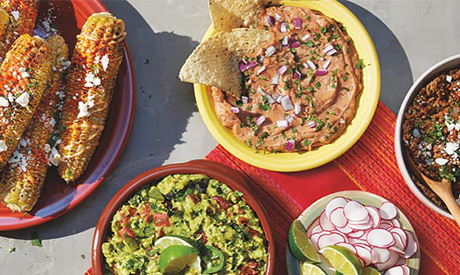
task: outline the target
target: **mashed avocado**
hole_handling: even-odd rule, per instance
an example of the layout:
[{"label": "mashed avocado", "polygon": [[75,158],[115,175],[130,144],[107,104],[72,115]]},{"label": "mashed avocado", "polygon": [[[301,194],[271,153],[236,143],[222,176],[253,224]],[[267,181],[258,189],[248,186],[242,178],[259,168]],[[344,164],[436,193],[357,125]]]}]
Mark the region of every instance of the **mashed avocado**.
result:
[{"label": "mashed avocado", "polygon": [[[168,176],[157,183],[151,184],[141,189],[118,210],[112,220],[111,229],[102,248],[108,273],[123,275],[136,274],[162,274],[159,269],[158,261],[161,251],[153,245],[158,238],[169,235],[180,236],[196,241],[198,248],[206,246],[212,246],[220,250],[225,256],[225,267],[216,274],[234,274],[238,275],[255,274],[264,274],[267,260],[267,242],[256,214],[242,198],[243,193],[231,189],[222,183],[205,175],[176,174]],[[201,272],[189,267],[179,273],[184,275],[201,274]]]}]

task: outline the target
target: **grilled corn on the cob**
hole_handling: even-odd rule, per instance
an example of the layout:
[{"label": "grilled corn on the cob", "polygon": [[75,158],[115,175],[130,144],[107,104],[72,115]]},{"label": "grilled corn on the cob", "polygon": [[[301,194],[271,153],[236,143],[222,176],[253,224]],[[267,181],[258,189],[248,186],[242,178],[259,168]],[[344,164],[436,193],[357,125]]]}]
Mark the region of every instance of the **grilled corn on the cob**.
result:
[{"label": "grilled corn on the cob", "polygon": [[9,23],[9,14],[2,8],[0,8],[0,41],[4,36],[6,32],[7,27]]},{"label": "grilled corn on the cob", "polygon": [[21,137],[30,121],[38,106],[48,82],[51,73],[52,63],[52,54],[47,42],[42,39],[28,35],[23,35],[16,40],[1,66],[0,81],[0,170],[2,170],[12,155],[18,144]]},{"label": "grilled corn on the cob", "polygon": [[56,147],[56,140],[50,138],[55,132],[55,127],[59,118],[59,108],[62,104],[63,94],[62,90],[63,86],[63,76],[70,63],[68,60],[69,51],[64,39],[58,34],[47,39],[53,53],[53,69],[48,87],[43,94],[42,99],[32,119],[20,141],[20,143],[9,162],[3,171],[3,175],[0,179],[0,200],[7,206],[14,211],[19,211],[23,212],[32,210],[39,198],[46,176],[46,174],[49,164],[57,164],[58,157]]},{"label": "grilled corn on the cob", "polygon": [[9,21],[7,26],[4,35],[0,37],[0,62],[3,60],[6,54],[12,45],[18,37],[24,34],[32,35],[35,25],[38,12],[39,0],[0,0],[0,7],[4,9],[9,15]]},{"label": "grilled corn on the cob", "polygon": [[77,42],[72,59],[72,63],[68,74],[65,92],[66,97],[62,113],[62,123],[64,127],[59,152],[61,159],[58,169],[61,177],[67,182],[71,182],[79,178],[86,168],[99,142],[100,135],[103,131],[119,68],[123,59],[124,39],[126,35],[123,21],[108,13],[100,13],[90,16],[82,29],[81,34],[77,36]]}]

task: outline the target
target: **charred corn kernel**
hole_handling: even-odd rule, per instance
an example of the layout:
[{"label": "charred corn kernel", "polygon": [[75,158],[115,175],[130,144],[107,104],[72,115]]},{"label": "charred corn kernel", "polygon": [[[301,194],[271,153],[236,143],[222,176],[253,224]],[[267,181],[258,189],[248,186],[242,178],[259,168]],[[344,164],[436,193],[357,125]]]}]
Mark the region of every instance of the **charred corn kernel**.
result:
[{"label": "charred corn kernel", "polygon": [[32,210],[38,200],[45,180],[48,167],[52,164],[56,165],[59,158],[55,146],[57,142],[53,135],[59,120],[59,109],[62,103],[63,97],[63,77],[69,65],[69,49],[63,38],[59,34],[49,38],[47,41],[53,53],[53,67],[50,80],[48,87],[44,92],[40,103],[18,146],[8,164],[3,171],[3,175],[0,179],[0,200],[8,207],[14,211],[18,211],[23,212]]},{"label": "charred corn kernel", "polygon": [[65,101],[62,113],[62,122],[64,129],[62,135],[62,142],[59,147],[59,152],[61,159],[58,169],[61,177],[67,182],[71,182],[80,177],[86,168],[99,142],[100,136],[103,130],[119,69],[123,58],[124,40],[126,35],[123,21],[108,13],[99,13],[90,16],[82,29],[81,34],[77,36],[77,42],[71,62],[65,92]]},{"label": "charred corn kernel", "polygon": [[7,27],[9,23],[9,14],[2,8],[0,8],[0,40],[5,35]]},{"label": "charred corn kernel", "polygon": [[4,9],[9,15],[9,22],[7,26],[6,30],[4,34],[0,39],[0,62],[1,62],[12,45],[18,37],[24,34],[32,35],[35,25],[38,12],[39,0],[0,0],[0,7]]},{"label": "charred corn kernel", "polygon": [[52,65],[52,52],[47,42],[40,38],[31,36],[26,34],[19,37],[12,46],[1,66],[0,81],[0,170],[2,170],[12,155],[18,144],[21,137],[30,121],[38,106],[51,75]]}]

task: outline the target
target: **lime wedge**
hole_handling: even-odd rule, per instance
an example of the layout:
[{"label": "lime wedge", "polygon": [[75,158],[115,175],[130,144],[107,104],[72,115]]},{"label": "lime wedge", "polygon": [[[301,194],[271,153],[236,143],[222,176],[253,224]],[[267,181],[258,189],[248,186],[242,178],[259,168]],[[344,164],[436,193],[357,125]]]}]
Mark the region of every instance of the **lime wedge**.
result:
[{"label": "lime wedge", "polygon": [[327,275],[327,273],[322,269],[314,264],[306,262],[304,262],[300,264],[301,275]]},{"label": "lime wedge", "polygon": [[291,225],[288,236],[288,240],[290,249],[295,258],[300,261],[309,261],[319,263],[321,262],[320,255],[317,253],[315,248],[310,241],[303,226],[300,221],[296,219]]},{"label": "lime wedge", "polygon": [[367,267],[365,268],[364,269],[362,275],[382,275],[382,273],[376,269],[372,267]]},{"label": "lime wedge", "polygon": [[198,250],[194,247],[179,245],[173,245],[168,247],[160,254],[159,259],[159,263],[160,271],[164,274],[172,275],[180,273],[185,267],[190,266],[195,263],[198,257]]},{"label": "lime wedge", "polygon": [[345,248],[337,246],[329,246],[324,248],[319,251],[329,262],[331,266],[344,275],[358,275],[362,273],[363,266],[361,262],[357,256],[349,250]]},{"label": "lime wedge", "polygon": [[180,236],[176,236],[168,235],[170,236],[166,236],[162,237],[155,241],[155,247],[161,250],[162,251],[169,247],[169,246],[178,245],[186,246],[191,247],[195,247],[196,249],[196,245],[194,241],[190,239]]}]

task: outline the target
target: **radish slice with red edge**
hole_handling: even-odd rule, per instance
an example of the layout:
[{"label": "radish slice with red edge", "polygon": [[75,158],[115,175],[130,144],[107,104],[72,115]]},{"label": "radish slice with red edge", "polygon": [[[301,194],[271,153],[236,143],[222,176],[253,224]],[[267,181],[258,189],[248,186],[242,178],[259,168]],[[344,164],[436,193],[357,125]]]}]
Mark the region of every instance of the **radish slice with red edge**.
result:
[{"label": "radish slice with red edge", "polygon": [[311,242],[318,251],[318,241],[321,236],[326,235],[330,235],[331,233],[327,231],[323,231],[323,232],[313,234],[310,236],[310,240]]},{"label": "radish slice with red edge", "polygon": [[321,232],[324,230],[321,228],[322,227],[318,225],[314,227],[311,232],[312,234]]},{"label": "radish slice with red edge", "polygon": [[394,227],[401,228],[401,225],[399,220],[395,218],[391,220],[391,224],[392,223]]},{"label": "radish slice with red edge", "polygon": [[396,207],[393,203],[389,202],[385,202],[381,205],[380,210],[380,214],[382,218],[383,219],[387,220],[391,220],[394,219],[397,215],[397,211]]},{"label": "radish slice with red edge", "polygon": [[406,232],[408,236],[408,243],[405,252],[405,257],[406,259],[410,258],[416,253],[418,249],[418,245],[413,236],[411,232],[406,231]]},{"label": "radish slice with red edge", "polygon": [[394,245],[395,241],[393,236],[389,231],[382,229],[374,229],[370,230],[367,236],[367,240],[370,245],[381,248],[387,248]]},{"label": "radish slice with red edge", "polygon": [[387,221],[382,221],[379,227],[381,229],[389,229],[394,227],[393,224]]},{"label": "radish slice with red edge", "polygon": [[408,275],[410,274],[405,274],[405,270],[401,267],[403,266],[395,266],[397,267],[393,267],[387,270],[384,274],[385,275]]},{"label": "radish slice with red edge", "polygon": [[373,222],[373,228],[378,228],[380,225],[382,220],[380,216],[380,214],[377,208],[370,206],[365,206],[368,211],[371,218]]},{"label": "radish slice with red edge", "polygon": [[346,218],[351,221],[357,222],[362,221],[368,218],[369,214],[367,210],[363,205],[358,202],[354,201],[349,201],[345,206],[344,211]]},{"label": "radish slice with red edge", "polygon": [[360,239],[356,238],[348,238],[349,243],[354,245],[359,244],[369,245],[367,244],[369,243],[365,240]]},{"label": "radish slice with red edge", "polygon": [[410,275],[411,271],[409,267],[405,265],[400,266],[404,269],[406,275]]},{"label": "radish slice with red edge", "polygon": [[370,265],[372,262],[372,258],[371,251],[364,248],[356,245],[357,246],[354,246],[357,252],[357,256],[361,259],[365,266]]},{"label": "radish slice with red edge", "polygon": [[335,245],[342,242],[346,242],[345,238],[341,235],[335,233],[331,233],[333,234],[325,235],[319,237],[318,242],[318,248],[321,249],[325,247]]},{"label": "radish slice with red edge", "polygon": [[378,270],[386,270],[395,266],[396,266],[399,261],[400,257],[401,256],[397,253],[392,251],[390,251],[390,257],[386,262],[377,264],[375,265]]},{"label": "radish slice with red edge", "polygon": [[352,245],[348,243],[344,242],[340,242],[342,243],[337,243],[336,246],[339,246],[345,248],[349,250],[354,254],[357,254],[357,252],[356,248]]},{"label": "radish slice with red edge", "polygon": [[339,231],[345,234],[349,234],[353,232],[354,230],[347,226],[343,227],[339,227],[335,228],[338,230],[336,231]]},{"label": "radish slice with red edge", "polygon": [[398,266],[396,265],[405,265],[407,261],[403,256],[400,256],[398,262],[394,265]]},{"label": "radish slice with red edge", "polygon": [[331,212],[329,218],[332,224],[336,227],[344,227],[347,225],[348,221],[344,214],[344,208],[340,207],[338,208],[337,208]]},{"label": "radish slice with red edge", "polygon": [[401,255],[405,255],[405,251],[396,246],[393,246],[389,248],[390,250],[395,252]]},{"label": "radish slice with red edge", "polygon": [[[316,219],[308,228],[306,234],[308,235],[306,236],[311,236],[313,234],[313,231],[318,225],[319,227],[319,219]],[[314,233],[318,233],[316,232],[314,232]]]},{"label": "radish slice with red edge", "polygon": [[325,230],[326,230],[330,231],[335,229],[334,225],[333,225],[327,217],[325,211],[323,211],[320,217],[320,226]]},{"label": "radish slice with red edge", "polygon": [[[392,234],[395,239],[395,243],[394,247],[396,247],[404,251],[405,250],[407,245],[404,242],[399,234],[392,232]],[[404,252],[403,254],[405,254]]]},{"label": "radish slice with red edge", "polygon": [[357,230],[359,231],[352,232],[348,234],[348,236],[354,238],[358,238],[362,237],[365,233],[365,231]]},{"label": "radish slice with red edge", "polygon": [[342,197],[335,197],[328,203],[325,209],[326,214],[328,218],[330,217],[330,213],[337,208],[341,207],[345,207],[348,201],[346,198]]},{"label": "radish slice with red edge", "polygon": [[368,244],[364,244],[358,243],[353,245],[356,247],[360,247],[369,251],[370,253],[372,249]]},{"label": "radish slice with red edge", "polygon": [[372,263],[375,264],[379,264],[387,262],[390,259],[391,253],[389,249],[374,247],[371,252],[372,258]]},{"label": "radish slice with red edge", "polygon": [[367,230],[372,228],[372,221],[367,222],[369,223],[363,224],[353,224],[349,223],[348,226],[353,229],[358,230]]},{"label": "radish slice with red edge", "polygon": [[[400,242],[401,240],[402,247],[400,247],[398,248],[404,249],[407,247],[408,239],[408,235],[407,231],[404,230],[400,228],[392,228],[388,230],[393,234],[393,233],[398,235],[400,238]],[[396,240],[398,244],[398,240],[396,238]]]},{"label": "radish slice with red edge", "polygon": [[369,224],[367,223],[372,222],[372,220],[369,214],[366,218],[360,221],[354,221],[350,220],[349,223],[349,224],[358,225]]}]

